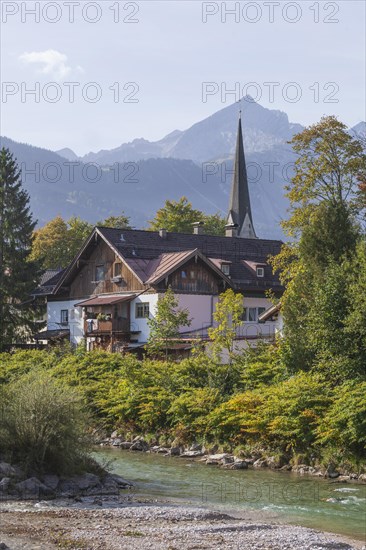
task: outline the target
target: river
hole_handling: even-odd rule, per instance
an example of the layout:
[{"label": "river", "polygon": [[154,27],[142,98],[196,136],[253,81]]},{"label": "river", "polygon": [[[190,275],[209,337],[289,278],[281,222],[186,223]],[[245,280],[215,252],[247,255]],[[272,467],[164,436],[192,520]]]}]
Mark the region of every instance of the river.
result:
[{"label": "river", "polygon": [[100,462],[112,460],[112,471],[135,483],[134,492],[139,496],[168,500],[176,503],[198,505],[217,509],[228,512],[263,511],[265,517],[271,517],[283,522],[305,526],[352,537],[361,540],[365,540],[366,506],[366,486],[354,483],[339,483],[334,480],[328,480],[269,470],[225,470],[215,466],[209,466],[199,462],[175,457],[167,457],[150,453],[130,452],[117,449],[104,449],[94,454]]}]

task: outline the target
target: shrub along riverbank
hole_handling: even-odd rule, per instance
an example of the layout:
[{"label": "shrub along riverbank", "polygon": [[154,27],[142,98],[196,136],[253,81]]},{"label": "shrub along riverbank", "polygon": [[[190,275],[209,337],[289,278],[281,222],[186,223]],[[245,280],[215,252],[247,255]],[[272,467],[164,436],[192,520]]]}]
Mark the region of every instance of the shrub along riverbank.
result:
[{"label": "shrub along riverbank", "polygon": [[[56,424],[52,424],[52,446],[48,450],[47,461],[51,461],[59,470],[60,453],[67,453],[61,467],[68,469],[78,461],[85,437],[80,432],[80,414],[73,404],[83,402],[89,418],[88,423],[96,438],[101,439],[116,429],[126,440],[141,434],[152,444],[169,445],[186,445],[196,442],[243,456],[274,457],[278,464],[304,464],[327,467],[331,465],[359,473],[365,471],[366,381],[361,374],[341,381],[329,376],[330,367],[307,372],[289,373],[281,363],[279,347],[265,344],[236,357],[231,365],[219,365],[204,354],[180,362],[140,361],[131,356],[79,350],[25,351],[0,355],[0,382],[3,388],[5,408],[10,407],[12,421],[3,413],[0,425],[0,446],[13,456],[37,462],[44,450],[37,442],[40,435],[35,428],[35,394],[41,390],[29,385],[40,379],[52,380],[62,391],[61,403],[55,398],[52,403],[53,418],[69,419],[60,423],[64,429],[58,432]],[[19,426],[19,420],[25,423],[27,417],[27,439]]]}]

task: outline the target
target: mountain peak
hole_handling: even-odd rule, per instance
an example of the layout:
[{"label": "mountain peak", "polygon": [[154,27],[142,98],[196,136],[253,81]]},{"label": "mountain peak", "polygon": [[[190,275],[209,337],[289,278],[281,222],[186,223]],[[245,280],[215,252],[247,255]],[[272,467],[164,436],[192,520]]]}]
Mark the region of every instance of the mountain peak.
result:
[{"label": "mountain peak", "polygon": [[72,161],[79,160],[79,158],[72,149],[68,148],[64,148],[56,151],[55,152],[62,157],[66,158],[67,160]]}]

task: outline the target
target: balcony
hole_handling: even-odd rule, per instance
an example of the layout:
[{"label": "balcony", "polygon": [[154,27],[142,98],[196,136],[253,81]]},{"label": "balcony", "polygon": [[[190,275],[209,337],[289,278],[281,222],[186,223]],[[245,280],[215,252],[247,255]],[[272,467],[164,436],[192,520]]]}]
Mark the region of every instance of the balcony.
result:
[{"label": "balcony", "polygon": [[99,319],[86,319],[84,322],[84,332],[86,336],[91,336],[107,334],[116,333],[123,333],[127,334],[130,333],[130,321],[126,319],[98,320]]}]

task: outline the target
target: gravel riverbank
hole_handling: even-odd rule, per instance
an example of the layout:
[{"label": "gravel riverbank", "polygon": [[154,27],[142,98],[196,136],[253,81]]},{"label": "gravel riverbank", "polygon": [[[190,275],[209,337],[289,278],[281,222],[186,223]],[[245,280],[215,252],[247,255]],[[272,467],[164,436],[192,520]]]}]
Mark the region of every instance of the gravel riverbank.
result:
[{"label": "gravel riverbank", "polygon": [[33,505],[18,503],[3,503],[0,507],[0,543],[12,550],[52,550],[58,548],[97,550],[140,550],[144,549],[157,550],[218,550],[359,550],[366,548],[362,542],[348,540],[344,537],[302,527],[280,524],[277,519],[257,512],[249,512],[239,515],[235,514],[231,515],[205,509],[147,501],[143,502],[128,502],[114,507],[96,499],[79,503],[74,503],[72,507],[48,502]]}]

